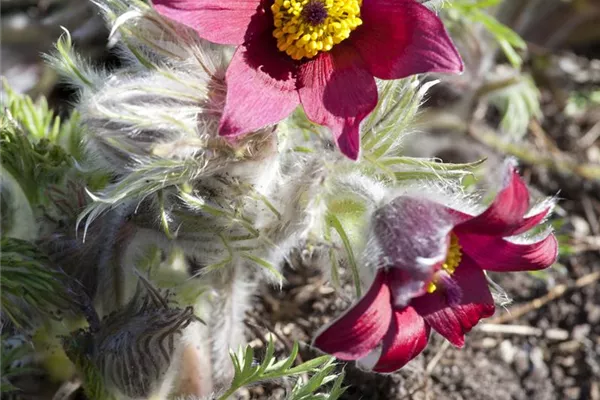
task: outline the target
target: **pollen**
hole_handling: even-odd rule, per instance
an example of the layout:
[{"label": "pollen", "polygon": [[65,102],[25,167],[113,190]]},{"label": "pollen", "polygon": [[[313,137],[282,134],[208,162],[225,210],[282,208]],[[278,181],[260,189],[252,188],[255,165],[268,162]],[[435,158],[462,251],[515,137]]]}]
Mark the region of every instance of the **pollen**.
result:
[{"label": "pollen", "polygon": [[[458,238],[455,234],[451,234],[451,236],[446,259],[442,265],[440,270],[445,272],[451,276],[456,270],[460,263],[462,258],[462,254],[461,247],[459,243]],[[432,293],[436,291],[437,287],[436,283],[437,280],[434,274],[434,279],[428,284],[427,291],[428,293]]]},{"label": "pollen", "polygon": [[329,51],[337,44],[348,38],[351,32],[361,25],[360,10],[363,0],[275,0],[271,8],[274,18],[274,27],[273,35],[277,40],[277,46],[280,51],[284,52],[296,60],[315,57],[320,51]]}]

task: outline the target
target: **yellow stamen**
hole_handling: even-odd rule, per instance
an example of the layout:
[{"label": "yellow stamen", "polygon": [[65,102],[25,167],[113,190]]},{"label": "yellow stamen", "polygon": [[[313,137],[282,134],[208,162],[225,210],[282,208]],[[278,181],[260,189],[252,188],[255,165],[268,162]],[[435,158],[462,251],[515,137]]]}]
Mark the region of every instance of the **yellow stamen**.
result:
[{"label": "yellow stamen", "polygon": [[[461,246],[459,245],[458,238],[455,234],[451,234],[450,242],[448,250],[446,259],[440,269],[451,275],[454,273],[459,265],[462,258]],[[437,288],[435,278],[428,284],[427,291],[429,293],[435,292]]]},{"label": "yellow stamen", "polygon": [[337,44],[348,38],[351,32],[361,25],[360,10],[363,0],[275,0],[271,8],[274,18],[274,28],[273,35],[277,40],[277,46],[280,51],[284,51],[294,59],[311,58],[315,56],[321,51],[329,51]]}]

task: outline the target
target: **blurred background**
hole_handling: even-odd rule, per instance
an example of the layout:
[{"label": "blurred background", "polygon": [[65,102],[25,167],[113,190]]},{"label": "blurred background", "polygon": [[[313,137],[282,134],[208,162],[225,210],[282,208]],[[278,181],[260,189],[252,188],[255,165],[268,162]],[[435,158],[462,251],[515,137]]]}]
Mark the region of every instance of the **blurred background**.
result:
[{"label": "blurred background", "polygon": [[[465,74],[455,77],[427,77],[442,79],[430,92],[413,135],[406,142],[405,155],[438,157],[448,162],[470,162],[487,159],[477,178],[482,179],[508,155],[519,159],[521,171],[537,198],[556,195],[560,200],[553,223],[562,244],[559,262],[548,271],[498,277],[497,283],[509,293],[513,301],[505,307],[509,310],[480,325],[470,336],[465,349],[454,350],[436,336],[424,354],[399,373],[383,376],[370,375],[348,364],[346,382],[352,385],[343,396],[349,399],[600,399],[600,189],[600,0],[454,0],[441,14],[466,63]],[[120,57],[111,50],[107,29],[94,4],[86,0],[1,0],[1,75],[6,79],[3,83],[3,104],[8,87],[37,101],[43,97],[58,116],[69,116],[76,94],[45,64],[42,54],[50,52],[65,27],[70,32],[76,49],[99,66],[118,69]],[[278,350],[285,350],[294,340],[309,341],[315,330],[349,304],[323,285],[325,281],[319,270],[308,265],[301,269],[287,268],[284,291],[264,287],[254,309],[248,315],[249,341],[258,347],[266,345],[258,339],[265,330],[276,332]],[[280,398],[282,389],[273,384],[246,389],[242,397],[258,399]],[[26,398],[47,398],[34,389]],[[313,354],[306,348],[301,354],[306,360]]]}]

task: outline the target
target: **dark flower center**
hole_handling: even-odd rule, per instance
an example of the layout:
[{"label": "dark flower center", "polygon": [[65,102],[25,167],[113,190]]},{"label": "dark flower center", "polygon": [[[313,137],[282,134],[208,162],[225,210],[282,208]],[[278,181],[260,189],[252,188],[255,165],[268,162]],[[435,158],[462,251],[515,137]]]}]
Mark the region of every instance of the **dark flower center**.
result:
[{"label": "dark flower center", "polygon": [[318,0],[314,0],[306,4],[303,9],[301,14],[304,21],[309,24],[313,26],[317,26],[323,24],[328,15],[325,5],[322,1]]}]

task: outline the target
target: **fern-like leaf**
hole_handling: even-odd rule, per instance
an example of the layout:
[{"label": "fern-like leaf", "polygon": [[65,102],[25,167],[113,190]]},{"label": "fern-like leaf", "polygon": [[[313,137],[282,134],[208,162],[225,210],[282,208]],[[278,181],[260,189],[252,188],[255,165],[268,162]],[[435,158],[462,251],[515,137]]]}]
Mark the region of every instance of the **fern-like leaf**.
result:
[{"label": "fern-like leaf", "polygon": [[0,243],[2,250],[2,273],[0,277],[1,301],[2,312],[16,325],[23,328],[30,328],[35,321],[34,316],[56,319],[60,318],[61,314],[80,310],[75,298],[68,288],[65,276],[53,268],[48,258],[32,243],[19,239],[3,237]]},{"label": "fern-like leaf", "polygon": [[5,394],[20,390],[11,383],[14,378],[36,372],[38,369],[32,366],[31,363],[33,356],[33,346],[22,336],[16,336],[10,337],[4,333],[1,338],[2,346],[0,365],[0,393]]},{"label": "fern-like leaf", "polygon": [[[299,380],[294,387],[290,399],[296,400],[321,399],[337,399],[344,390],[341,386],[343,375],[335,373],[335,366],[334,359],[329,356],[321,356],[303,363],[297,366],[293,366],[298,354],[299,348],[298,343],[295,343],[289,356],[281,360],[277,360],[274,356],[274,343],[271,337],[268,342],[263,361],[259,364],[254,362],[254,350],[250,345],[239,349],[236,353],[232,352],[231,357],[234,367],[235,374],[231,386],[225,393],[218,397],[218,400],[227,400],[240,388],[266,380],[277,379],[305,374],[312,374],[311,378],[305,382]],[[313,394],[322,387],[332,381],[335,381],[329,396],[324,394],[318,395]]]}]

